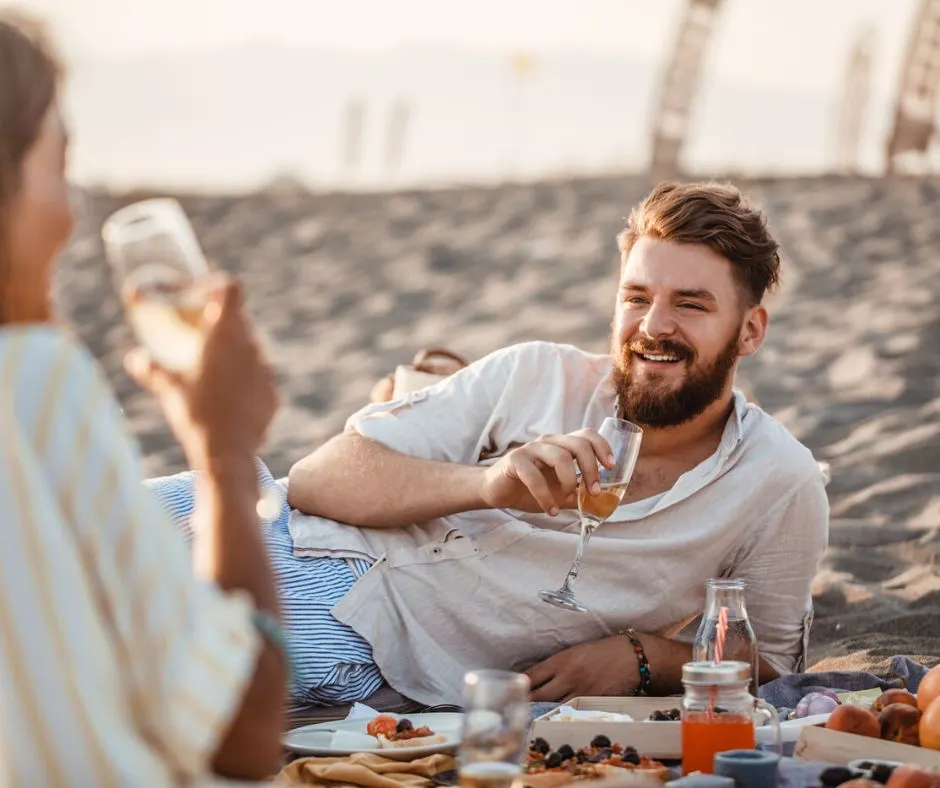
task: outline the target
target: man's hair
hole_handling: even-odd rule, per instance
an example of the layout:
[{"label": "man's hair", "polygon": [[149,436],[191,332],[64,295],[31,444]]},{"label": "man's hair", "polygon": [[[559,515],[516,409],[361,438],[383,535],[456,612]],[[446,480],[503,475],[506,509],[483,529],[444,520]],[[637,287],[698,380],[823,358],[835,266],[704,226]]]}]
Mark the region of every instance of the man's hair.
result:
[{"label": "man's hair", "polygon": [[766,291],[774,289],[779,282],[779,245],[768,231],[765,214],[747,203],[738,189],[732,186],[709,183],[683,184],[668,182],[659,185],[633,209],[627,221],[626,229],[618,235],[618,244],[624,261],[638,238],[649,236],[676,243],[704,245],[729,261],[735,279],[751,307],[761,302]]}]

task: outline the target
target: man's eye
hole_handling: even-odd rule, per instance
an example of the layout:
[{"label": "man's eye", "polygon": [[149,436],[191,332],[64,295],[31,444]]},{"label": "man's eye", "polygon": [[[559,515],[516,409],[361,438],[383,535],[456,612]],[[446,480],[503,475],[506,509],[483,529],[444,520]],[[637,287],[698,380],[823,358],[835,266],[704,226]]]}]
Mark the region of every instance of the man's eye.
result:
[{"label": "man's eye", "polygon": [[690,309],[698,311],[705,311],[701,305],[693,303],[684,302],[679,305],[682,308],[686,309]]}]

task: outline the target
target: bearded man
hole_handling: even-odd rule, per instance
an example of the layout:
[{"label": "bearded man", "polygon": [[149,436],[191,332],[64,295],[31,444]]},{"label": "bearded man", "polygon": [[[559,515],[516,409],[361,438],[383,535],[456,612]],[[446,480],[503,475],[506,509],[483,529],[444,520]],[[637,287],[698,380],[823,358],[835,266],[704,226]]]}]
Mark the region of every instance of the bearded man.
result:
[{"label": "bearded man", "polygon": [[[338,699],[355,700],[385,681],[401,693],[423,703],[458,702],[463,673],[476,667],[527,671],[535,700],[560,700],[579,695],[680,692],[680,666],[690,659],[694,621],[702,612],[709,577],[733,577],[745,581],[748,612],[758,640],[762,681],[803,668],[812,612],[811,583],[828,537],[828,507],[822,472],[812,456],[785,428],[732,387],[739,358],[758,352],[769,324],[762,297],[778,283],[780,257],[763,215],[730,186],[662,184],[634,209],[620,238],[621,270],[608,356],[539,341],[496,351],[434,386],[393,402],[371,405],[351,417],[344,432],[295,465],[289,477],[293,563],[310,573],[331,571],[316,623],[304,624],[303,604],[283,606],[303,675],[328,677],[322,687]],[[596,430],[606,416],[616,414],[643,427],[638,464],[622,504],[590,541],[578,582],[578,597],[591,608],[588,614],[558,609],[539,600],[538,590],[558,587],[580,538],[575,494],[580,483],[597,495],[598,466],[609,464],[609,446]]]}]

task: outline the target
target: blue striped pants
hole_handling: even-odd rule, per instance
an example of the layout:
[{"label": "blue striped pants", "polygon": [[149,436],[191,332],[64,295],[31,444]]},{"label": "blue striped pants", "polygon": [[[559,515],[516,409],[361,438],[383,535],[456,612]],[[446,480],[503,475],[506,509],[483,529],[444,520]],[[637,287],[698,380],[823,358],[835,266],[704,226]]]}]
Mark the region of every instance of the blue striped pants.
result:
[{"label": "blue striped pants", "polygon": [[[333,617],[331,610],[370,566],[369,561],[322,558],[296,558],[288,527],[290,511],[282,488],[259,459],[258,464],[259,485],[263,491],[278,494],[281,505],[276,520],[262,522],[269,557],[278,587],[284,627],[293,662],[292,697],[295,705],[331,705],[364,700],[385,682],[373,660],[370,645],[353,630]],[[176,475],[147,480],[145,484],[151,489],[189,542],[192,538],[190,520],[194,505],[194,473],[184,472]]]}]

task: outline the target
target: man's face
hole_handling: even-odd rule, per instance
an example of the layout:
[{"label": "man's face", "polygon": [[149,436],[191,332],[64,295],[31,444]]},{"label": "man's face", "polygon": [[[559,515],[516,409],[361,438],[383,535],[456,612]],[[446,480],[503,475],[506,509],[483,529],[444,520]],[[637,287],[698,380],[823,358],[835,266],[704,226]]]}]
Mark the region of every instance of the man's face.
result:
[{"label": "man's face", "polygon": [[760,347],[766,328],[766,312],[761,306],[747,307],[733,276],[731,264],[706,246],[674,243],[651,237],[640,237],[623,263],[611,339],[614,381],[624,417],[654,429],[680,425],[701,414],[730,388],[739,356],[752,354]]}]

